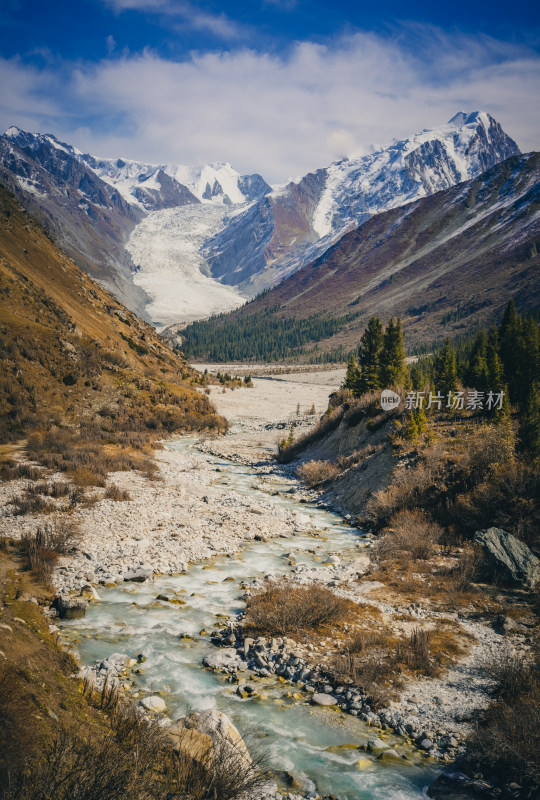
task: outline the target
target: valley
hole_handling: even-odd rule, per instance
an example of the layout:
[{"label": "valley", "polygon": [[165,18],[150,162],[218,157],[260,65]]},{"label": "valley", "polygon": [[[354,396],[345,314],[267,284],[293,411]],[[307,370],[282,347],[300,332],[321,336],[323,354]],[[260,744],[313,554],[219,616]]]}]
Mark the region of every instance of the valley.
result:
[{"label": "valley", "polygon": [[[540,394],[539,278],[540,154],[524,153],[487,112],[459,112],[448,123],[334,162],[274,188],[259,173],[241,174],[225,161],[194,166],[92,156],[54,137],[11,126],[0,139],[0,586],[0,754],[1,800],[125,800],[128,783],[134,800],[536,800],[540,776],[538,652]],[[399,402],[389,409],[381,399],[384,388]]]}]

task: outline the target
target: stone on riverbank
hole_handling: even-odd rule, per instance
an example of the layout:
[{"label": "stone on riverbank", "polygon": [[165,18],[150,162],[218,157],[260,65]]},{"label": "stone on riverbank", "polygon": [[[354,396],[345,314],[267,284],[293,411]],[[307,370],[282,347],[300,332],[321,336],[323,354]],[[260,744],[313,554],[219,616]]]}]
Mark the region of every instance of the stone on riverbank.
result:
[{"label": "stone on riverbank", "polygon": [[139,569],[134,571],[129,572],[124,575],[124,581],[137,582],[145,582],[152,579],[153,573],[151,569]]},{"label": "stone on riverbank", "polygon": [[149,711],[156,713],[163,713],[166,709],[166,703],[161,697],[157,696],[151,696],[143,698],[139,701],[139,705]]},{"label": "stone on riverbank", "polygon": [[324,706],[333,706],[337,704],[337,700],[332,696],[328,694],[322,693],[315,693],[311,698],[313,703],[317,705]]},{"label": "stone on riverbank", "polygon": [[215,670],[237,668],[241,665],[241,661],[235,648],[229,647],[227,648],[221,648],[214,652],[210,652],[203,657],[203,665]]},{"label": "stone on riverbank", "polygon": [[473,779],[459,772],[446,772],[441,775],[431,784],[427,790],[427,795],[434,800],[491,800],[491,798],[501,798],[501,793],[489,784],[483,781]]},{"label": "stone on riverbank", "polygon": [[540,582],[540,561],[525,544],[509,533],[501,529],[493,527],[491,528],[475,532],[474,541],[482,547],[485,560],[485,572],[491,578],[498,578],[509,584],[525,585],[530,588],[535,588]]},{"label": "stone on riverbank", "polygon": [[174,726],[176,731],[180,732],[182,728],[209,737],[215,750],[217,757],[226,757],[238,759],[241,764],[246,767],[251,766],[252,761],[246,746],[239,732],[227,715],[215,708],[200,712],[195,712],[177,721]]}]

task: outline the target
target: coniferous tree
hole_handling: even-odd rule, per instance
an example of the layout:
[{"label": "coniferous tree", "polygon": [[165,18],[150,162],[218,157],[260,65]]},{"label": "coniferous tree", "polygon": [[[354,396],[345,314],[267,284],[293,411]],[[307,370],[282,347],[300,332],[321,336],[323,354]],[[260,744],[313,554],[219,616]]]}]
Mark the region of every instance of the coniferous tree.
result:
[{"label": "coniferous tree", "polygon": [[382,323],[377,316],[371,317],[365,330],[362,336],[358,353],[359,370],[358,395],[381,388],[380,377],[379,378],[381,352],[383,345],[384,334]]},{"label": "coniferous tree", "polygon": [[529,455],[535,458],[540,457],[540,384],[534,383],[531,388],[524,408],[521,414],[518,431],[518,448],[521,452]]},{"label": "coniferous tree", "polygon": [[395,322],[391,319],[388,324],[385,331],[380,358],[379,381],[381,386],[388,387],[395,385],[402,385],[406,380],[405,352],[400,319]]},{"label": "coniferous tree", "polygon": [[415,417],[414,411],[411,411],[404,426],[404,434],[406,439],[410,440],[414,440],[418,436],[419,432],[418,426]]},{"label": "coniferous tree", "polygon": [[476,337],[471,354],[469,366],[466,373],[465,380],[468,386],[484,391],[489,388],[489,370],[487,357],[488,339],[487,335],[485,331],[480,331]]},{"label": "coniferous tree", "polygon": [[498,331],[496,327],[492,326],[489,331],[488,336],[488,340],[486,350],[486,359],[488,371],[488,389],[495,391],[501,391],[503,384],[502,366],[499,355],[499,342]]},{"label": "coniferous tree", "polygon": [[514,400],[523,408],[529,401],[531,388],[538,379],[540,374],[540,337],[537,323],[531,318],[520,319],[520,332],[518,338],[518,346],[515,355],[515,371]]},{"label": "coniferous tree", "polygon": [[343,384],[343,388],[349,389],[354,395],[358,395],[358,387],[360,376],[360,371],[353,355],[351,355],[348,362],[347,370],[345,380]]},{"label": "coniferous tree", "polygon": [[518,360],[516,357],[521,345],[519,341],[521,324],[516,309],[514,301],[510,300],[506,307],[499,331],[500,355],[502,363],[504,375],[510,394],[510,398],[512,402],[518,402],[518,397],[517,377],[518,369]]},{"label": "coniferous tree", "polygon": [[456,391],[458,378],[457,373],[455,351],[451,344],[449,339],[447,338],[435,361],[435,383],[437,391],[443,395],[443,397],[447,397],[450,392]]}]

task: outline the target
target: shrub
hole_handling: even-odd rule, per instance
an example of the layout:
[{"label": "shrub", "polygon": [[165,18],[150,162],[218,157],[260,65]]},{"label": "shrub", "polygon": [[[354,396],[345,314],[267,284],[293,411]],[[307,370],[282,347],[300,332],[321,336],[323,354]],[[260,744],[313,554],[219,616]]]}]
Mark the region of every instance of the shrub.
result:
[{"label": "shrub", "polygon": [[340,622],[349,614],[354,605],[351,601],[339,597],[325,587],[317,584],[302,587],[284,580],[277,583],[267,583],[263,589],[254,593],[248,598],[246,606],[245,629],[259,635],[269,636],[298,635],[316,631],[328,624]]},{"label": "shrub", "polygon": [[413,631],[410,637],[404,640],[398,645],[397,656],[398,661],[406,665],[412,669],[426,675],[436,675],[436,670],[431,651],[431,642],[432,636],[431,631],[416,627]]},{"label": "shrub", "polygon": [[13,515],[18,516],[35,513],[48,513],[55,510],[56,506],[52,503],[44,498],[41,494],[35,494],[26,490],[21,496],[12,498],[10,502],[14,507]]},{"label": "shrub", "polygon": [[394,514],[390,521],[390,528],[377,540],[373,549],[373,557],[381,563],[396,561],[406,561],[410,558],[417,560],[426,560],[432,557],[443,534],[442,528],[428,518],[424,512],[419,510],[413,511],[404,510]]},{"label": "shrub", "polygon": [[21,539],[22,548],[27,558],[29,567],[42,579],[50,578],[53,565],[59,555],[69,554],[77,545],[80,539],[80,531],[78,525],[70,520],[58,520],[53,523],[38,527],[34,534],[26,533]]},{"label": "shrub", "polygon": [[457,563],[450,573],[455,590],[459,592],[466,592],[471,590],[473,583],[478,577],[479,569],[483,559],[481,551],[477,546],[465,545],[459,555]]},{"label": "shrub", "polygon": [[215,740],[213,746],[206,756],[196,759],[180,749],[175,755],[173,760],[174,778],[169,787],[178,793],[173,796],[193,800],[240,800],[240,798],[258,798],[262,796],[261,789],[270,777],[264,767],[264,759],[257,754],[248,761],[242,748],[235,749],[227,742],[222,743]]},{"label": "shrub", "polygon": [[313,460],[301,465],[297,471],[298,476],[310,487],[313,487],[328,482],[337,476],[340,471],[337,465],[331,462],[322,460],[317,461]]},{"label": "shrub", "polygon": [[131,497],[128,491],[119,487],[116,484],[112,484],[107,487],[104,496],[106,499],[110,499],[116,501],[127,501],[131,499]]},{"label": "shrub", "polygon": [[468,740],[467,765],[473,771],[498,780],[501,784],[506,785],[513,781],[524,787],[520,796],[529,797],[540,784],[540,673],[538,659],[527,661],[520,657],[505,655],[487,666],[487,672],[494,679],[496,700],[487,710],[477,729]]}]

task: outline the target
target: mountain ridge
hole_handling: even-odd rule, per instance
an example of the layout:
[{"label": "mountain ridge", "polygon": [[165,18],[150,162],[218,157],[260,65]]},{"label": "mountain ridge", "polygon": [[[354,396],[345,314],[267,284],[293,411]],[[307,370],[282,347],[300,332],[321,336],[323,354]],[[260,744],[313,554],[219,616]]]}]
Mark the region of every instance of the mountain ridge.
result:
[{"label": "mountain ridge", "polygon": [[210,349],[215,359],[229,337],[234,340],[240,323],[245,330],[246,318],[282,321],[286,319],[336,318],[355,311],[356,317],[330,337],[317,341],[319,351],[342,348],[346,352],[355,347],[370,315],[376,314],[385,320],[400,315],[409,346],[457,335],[499,317],[510,296],[522,312],[534,309],[540,302],[540,152],[510,157],[473,179],[372,217],[358,228],[343,235],[328,251],[243,307],[227,315],[190,326],[183,333],[189,357],[208,358]]}]

